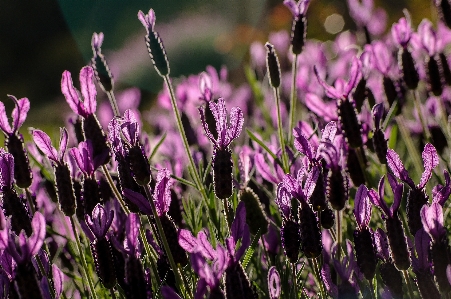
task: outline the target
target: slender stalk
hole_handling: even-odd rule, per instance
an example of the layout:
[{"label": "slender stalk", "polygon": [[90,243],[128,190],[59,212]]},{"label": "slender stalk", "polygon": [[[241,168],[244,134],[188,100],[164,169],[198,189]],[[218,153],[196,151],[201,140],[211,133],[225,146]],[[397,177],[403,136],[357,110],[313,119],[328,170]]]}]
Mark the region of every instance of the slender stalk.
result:
[{"label": "slender stalk", "polygon": [[121,207],[127,215],[131,212],[129,210],[128,208],[123,200],[121,195],[119,191],[114,183],[112,178],[106,166],[104,165],[102,165],[102,169],[105,176],[106,177],[111,189],[120,203]]},{"label": "slender stalk", "polygon": [[93,283],[92,278],[89,273],[90,273],[88,268],[84,254],[82,249],[77,230],[75,226],[75,222],[76,220],[73,215],[72,217],[70,217],[72,228],[76,242],[77,247],[80,259],[81,259],[82,263],[83,272],[85,276],[89,286],[89,291],[91,295],[94,299],[97,299],[97,294],[96,296],[95,288]]},{"label": "slender stalk", "polygon": [[25,188],[25,192],[27,200],[30,210],[32,216],[33,216],[35,212],[35,208],[33,200],[29,188]]},{"label": "slender stalk", "polygon": [[425,136],[427,142],[431,142],[432,137],[424,117],[421,107],[421,103],[419,97],[418,90],[412,90],[412,94],[413,93],[415,107],[419,116],[420,120]]},{"label": "slender stalk", "polygon": [[336,235],[337,249],[338,247],[337,253],[337,257],[339,261],[341,258],[341,245],[342,241],[341,218],[341,214],[342,214],[340,210],[337,210],[336,213],[336,229],[337,233]]},{"label": "slender stalk", "polygon": [[407,285],[408,286],[409,294],[410,299],[416,298],[414,296],[413,289],[411,284],[409,275],[407,271],[408,270],[403,270],[402,272]]},{"label": "slender stalk", "polygon": [[417,149],[413,143],[411,136],[409,132],[406,127],[403,116],[399,114],[396,118],[400,132],[405,143],[410,156],[413,161],[413,164],[417,173],[423,173],[423,171],[422,160],[421,160]]},{"label": "slender stalk", "polygon": [[116,99],[115,98],[114,93],[111,89],[111,91],[108,91],[107,94],[109,100],[112,108],[113,110],[114,116],[118,117],[119,115],[120,117],[120,113],[118,108]]},{"label": "slender stalk", "polygon": [[292,145],[291,144],[293,141],[293,136],[292,132],[294,127],[295,117],[296,106],[297,94],[296,82],[297,72],[297,66],[298,54],[294,54],[293,58],[292,69],[292,84],[291,88],[290,107],[290,112],[288,138],[288,144]]},{"label": "slender stalk", "polygon": [[327,298],[325,293],[325,289],[323,284],[323,280],[321,279],[320,270],[318,263],[316,258],[313,258],[312,261],[314,272],[319,285],[321,296],[321,298]]},{"label": "slender stalk", "polygon": [[284,172],[287,173],[289,172],[288,160],[285,148],[285,140],[283,135],[282,124],[280,109],[280,101],[279,88],[274,88],[274,96],[276,100],[278,129],[279,141],[281,147],[282,153],[282,163]]},{"label": "slender stalk", "polygon": [[52,299],[56,298],[55,297],[55,292],[53,288],[50,286],[52,286],[51,282],[52,280],[45,270],[42,262],[39,256],[36,256],[35,258],[37,262],[38,266],[39,269],[42,275],[46,277],[49,287],[50,295]]},{"label": "slender stalk", "polygon": [[296,269],[296,265],[295,263],[291,263],[293,284],[293,286],[295,297],[296,298],[298,293],[297,282]]},{"label": "slender stalk", "polygon": [[355,149],[360,166],[361,167],[365,182],[368,183],[369,183],[365,162],[364,157],[363,146],[360,147]]},{"label": "slender stalk", "polygon": [[152,197],[149,186],[147,185],[148,186],[144,186],[145,191],[148,198],[151,206],[152,212],[154,216],[158,231],[162,241],[163,245],[164,248],[169,260],[171,267],[173,270],[177,284],[181,289],[187,290],[186,286],[184,285],[183,281],[180,276],[177,265],[176,265],[171,251],[164,232],[160,219],[157,213],[154,201],[153,202]]},{"label": "slender stalk", "polygon": [[181,120],[180,114],[177,105],[175,97],[173,88],[168,75],[164,76],[164,80],[169,91],[170,95],[171,102],[175,117],[177,125],[185,150],[187,156],[189,160],[189,163],[192,169],[193,178],[198,189],[202,197],[207,203],[208,199],[204,185],[203,185],[197,169],[190,151],[189,146],[183,126]]},{"label": "slender stalk", "polygon": [[229,204],[227,200],[224,200],[222,201],[223,203],[225,215],[225,219],[229,229],[231,228],[232,223],[233,219],[231,213]]},{"label": "slender stalk", "polygon": [[373,284],[371,280],[369,280],[368,283],[369,283],[370,291],[371,299],[375,299],[375,293],[374,295],[375,291],[375,287],[374,289]]}]

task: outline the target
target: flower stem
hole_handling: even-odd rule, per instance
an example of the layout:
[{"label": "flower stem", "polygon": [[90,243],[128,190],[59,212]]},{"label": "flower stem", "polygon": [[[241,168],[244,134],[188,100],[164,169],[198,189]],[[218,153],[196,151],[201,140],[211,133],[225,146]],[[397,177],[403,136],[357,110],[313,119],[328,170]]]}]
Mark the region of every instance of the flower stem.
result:
[{"label": "flower stem", "polygon": [[180,114],[177,105],[173,88],[170,79],[168,75],[164,76],[164,80],[169,91],[170,95],[171,102],[175,117],[177,125],[185,150],[187,156],[191,167],[193,171],[192,172],[194,181],[204,201],[207,202],[208,200],[204,185],[202,183],[199,173],[197,169],[190,151],[189,146],[185,132],[182,123]]},{"label": "flower stem", "polygon": [[280,99],[279,88],[274,88],[274,96],[276,100],[278,129],[279,141],[281,147],[282,153],[282,162],[284,173],[288,173],[289,171],[288,160],[285,148],[285,140],[283,135],[282,124],[280,109]]},{"label": "flower stem", "polygon": [[325,292],[323,281],[321,278],[320,272],[320,268],[318,263],[317,258],[312,258],[313,270],[319,285],[321,296],[321,298],[327,298]]},{"label": "flower stem", "polygon": [[292,272],[293,286],[295,297],[296,298],[298,293],[297,282],[296,267],[296,263],[291,263],[292,268]]},{"label": "flower stem", "polygon": [[118,108],[116,98],[115,100],[114,92],[111,90],[107,92],[107,95],[111,105],[114,115],[115,116],[117,117],[120,116],[120,113]]},{"label": "flower stem", "polygon": [[72,228],[76,242],[77,247],[80,259],[81,259],[82,263],[83,272],[85,275],[88,282],[89,287],[89,291],[91,295],[94,299],[97,299],[97,294],[96,296],[95,288],[93,283],[92,278],[89,273],[89,271],[83,251],[80,242],[78,233],[76,229],[75,224],[76,219],[74,217],[76,216],[71,216],[73,217],[70,217]]},{"label": "flower stem", "polygon": [[425,120],[421,107],[421,103],[419,97],[418,90],[412,90],[413,95],[414,99],[415,108],[416,108],[418,115],[419,116],[423,131],[425,135],[425,138],[427,142],[431,142],[431,134]]},{"label": "flower stem", "polygon": [[402,270],[404,278],[408,287],[409,293],[409,295],[410,299],[416,298],[414,296],[414,295],[412,287],[410,280],[409,274],[408,274],[407,270]]},{"label": "flower stem", "polygon": [[166,253],[170,263],[171,267],[173,270],[177,284],[180,288],[182,290],[187,290],[186,286],[184,285],[183,281],[180,276],[177,265],[176,265],[171,251],[164,232],[160,219],[157,213],[154,201],[153,201],[149,186],[149,185],[145,186],[144,187],[145,191],[148,198],[157,227],[160,236]]},{"label": "flower stem", "polygon": [[296,83],[297,71],[297,66],[298,54],[294,54],[293,58],[292,69],[292,84],[291,88],[290,109],[290,118],[288,136],[288,144],[292,145],[291,144],[293,141],[293,136],[292,131],[294,126],[295,118],[296,105],[297,95]]},{"label": "flower stem", "polygon": [[418,151],[414,145],[410,134],[406,127],[403,116],[399,114],[396,118],[400,132],[405,143],[408,151],[413,161],[413,164],[417,173],[423,173],[422,164]]},{"label": "flower stem", "polygon": [[102,165],[102,169],[105,176],[106,177],[111,189],[115,195],[126,215],[130,214],[130,212],[128,208],[123,200],[121,195],[119,191],[114,183],[112,178],[106,166],[104,165]]}]

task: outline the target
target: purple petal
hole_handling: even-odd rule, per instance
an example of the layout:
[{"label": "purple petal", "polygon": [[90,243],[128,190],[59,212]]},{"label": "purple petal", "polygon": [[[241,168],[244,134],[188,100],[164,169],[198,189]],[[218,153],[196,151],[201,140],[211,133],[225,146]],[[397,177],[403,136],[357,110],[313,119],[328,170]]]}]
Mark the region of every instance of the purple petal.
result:
[{"label": "purple petal", "polygon": [[445,170],[444,169],[445,185],[445,186],[438,185],[434,187],[432,191],[433,197],[433,202],[436,202],[443,206],[449,197],[451,193],[451,181],[449,173]]},{"label": "purple petal", "polygon": [[137,252],[137,251],[139,247],[139,234],[140,222],[139,215],[135,213],[130,213],[126,221],[126,232],[127,244],[130,249],[132,249],[132,252]]},{"label": "purple petal", "polygon": [[405,169],[403,164],[399,156],[394,150],[390,149],[388,149],[386,156],[388,165],[389,167],[397,178],[409,185],[411,188],[415,188],[415,185],[412,180],[409,176],[407,170]]},{"label": "purple petal", "polygon": [[97,91],[93,80],[94,74],[92,67],[86,66],[81,69],[79,78],[80,82],[81,92],[83,96],[84,103],[84,110],[86,114],[94,114],[96,110],[96,104],[97,106],[96,97]]},{"label": "purple petal", "polygon": [[236,210],[236,215],[231,227],[231,236],[234,238],[235,242],[243,236],[244,231],[244,227],[246,223],[246,210],[244,202],[241,201],[238,206]]},{"label": "purple petal", "polygon": [[355,196],[354,209],[354,213],[357,223],[358,224],[360,228],[368,227],[371,218],[372,206],[371,206],[368,194],[368,190],[366,186],[365,185],[361,185],[358,189],[356,194]]},{"label": "purple petal", "polygon": [[321,141],[325,142],[329,142],[332,143],[335,137],[337,130],[337,125],[335,121],[330,121],[325,127],[323,131],[322,132]]},{"label": "purple petal", "polygon": [[[368,194],[369,198],[373,205],[374,205],[381,209],[385,215],[389,216],[387,217],[392,217],[391,211],[389,209],[386,203],[383,198],[384,197],[381,198],[377,192],[374,190],[372,189],[368,191]],[[384,177],[382,177],[379,183],[379,189],[383,188],[384,184]]]},{"label": "purple petal", "polygon": [[281,181],[280,180],[274,176],[262,153],[256,153],[254,157],[254,160],[257,172],[266,180],[275,184],[276,184]]},{"label": "purple petal", "polygon": [[68,133],[66,129],[66,128],[62,127],[64,128],[60,128],[60,139],[59,146],[58,157],[60,161],[63,161],[64,156],[67,148],[68,142]]},{"label": "purple petal", "polygon": [[361,77],[361,72],[362,64],[358,57],[354,56],[351,64],[350,77],[349,81],[346,83],[344,91],[344,95],[347,97],[357,84],[359,77]]},{"label": "purple petal", "polygon": [[39,212],[35,212],[35,213],[32,220],[32,226],[33,230],[32,234],[28,240],[27,244],[30,255],[32,256],[36,255],[41,248],[43,244],[46,232],[46,225],[44,216]]},{"label": "purple petal", "polygon": [[79,93],[75,88],[73,85],[73,82],[71,77],[71,73],[68,71],[64,71],[62,77],[61,84],[61,88],[62,92],[65,97],[66,101],[70,107],[73,111],[75,113],[78,115],[85,117],[86,115],[83,108],[80,106],[84,103],[81,103]]},{"label": "purple petal", "polygon": [[427,183],[431,177],[432,175],[432,171],[439,163],[439,158],[437,152],[435,148],[432,144],[429,143],[425,145],[422,155],[425,170],[424,171],[421,178],[420,182],[418,186],[420,189],[424,188]]},{"label": "purple petal", "polygon": [[132,203],[136,205],[143,214],[148,215],[152,215],[152,210],[149,202],[147,198],[146,198],[140,193],[133,191],[129,189],[125,188],[123,191],[123,195],[129,199]]},{"label": "purple petal", "polygon": [[284,0],[283,4],[290,10],[294,17],[298,17],[300,13],[298,5],[295,0]]},{"label": "purple petal", "polygon": [[328,293],[332,295],[333,298],[337,298],[338,296],[338,289],[337,285],[335,285],[331,277],[330,268],[328,264],[323,264],[323,266],[321,270],[321,277],[323,282]]},{"label": "purple petal", "polygon": [[379,228],[375,231],[374,236],[375,244],[378,257],[383,260],[387,260],[390,258],[390,254],[388,249],[389,245],[387,236],[384,231],[380,228]]},{"label": "purple petal", "polygon": [[153,196],[157,213],[160,217],[164,214],[168,212],[171,200],[170,188],[172,187],[172,181],[170,177],[170,172],[165,168],[158,171],[155,190]]},{"label": "purple petal", "polygon": [[231,110],[230,115],[230,125],[227,131],[227,143],[229,143],[238,137],[241,133],[244,122],[244,120],[243,113],[241,109],[237,107],[233,107]]},{"label": "purple petal", "polygon": [[325,92],[328,97],[335,99],[340,99],[343,95],[338,92],[335,88],[327,84],[320,76],[315,65],[314,70],[314,72],[320,85],[325,89]]},{"label": "purple petal", "polygon": [[104,35],[103,32],[100,32],[98,35],[95,31],[92,36],[91,45],[96,56],[97,51],[98,52],[100,52],[100,49],[102,45],[104,39]]},{"label": "purple petal", "polygon": [[391,215],[395,215],[398,210],[401,203],[403,193],[403,189],[404,187],[402,183],[398,183],[396,179],[392,174],[388,173],[387,175],[389,183],[392,189],[394,196],[394,198],[392,206],[390,207]]},{"label": "purple petal", "polygon": [[273,266],[269,269],[268,274],[268,278],[267,276],[269,293],[271,299],[277,299],[280,297],[281,291],[280,280],[280,276],[275,266]]},{"label": "purple petal", "polygon": [[121,135],[121,128],[120,121],[118,118],[114,118],[109,122],[108,127],[108,132],[109,130],[108,138],[110,142],[111,146],[113,150],[116,155],[119,154],[123,156],[124,156],[123,148],[122,144]]},{"label": "purple petal", "polygon": [[63,274],[61,270],[54,264],[52,266],[52,272],[54,285],[55,293],[55,299],[57,299],[61,297],[63,289]]},{"label": "purple petal", "polygon": [[30,103],[28,99],[29,98],[23,98],[19,100],[17,100],[14,96],[10,95],[8,95],[15,103],[15,107],[12,112],[13,126],[13,131],[18,131],[21,126],[24,122],[26,120],[27,114],[30,108]]},{"label": "purple petal", "polygon": [[238,262],[244,254],[247,249],[250,245],[251,242],[250,233],[249,227],[246,222],[243,229],[242,242],[240,248],[237,250],[235,255],[234,258],[235,261]]},{"label": "purple petal", "polygon": [[406,47],[410,39],[412,31],[410,24],[411,23],[407,21],[407,19],[403,17],[398,22],[398,23],[393,24],[391,31],[393,39],[397,44],[403,47]]},{"label": "purple petal", "polygon": [[153,29],[155,24],[156,17],[153,9],[150,9],[147,15],[143,15],[145,14],[140,10],[138,13],[138,18],[146,29],[148,33],[149,32],[154,30]]},{"label": "purple petal", "polygon": [[181,299],[181,297],[170,287],[165,285],[161,287],[161,289],[162,295],[164,299]]},{"label": "purple petal", "polygon": [[114,211],[110,211],[110,213],[108,216],[105,209],[101,204],[97,204],[92,212],[92,217],[88,215],[85,215],[85,219],[87,224],[98,240],[104,238],[111,224],[114,217]]},{"label": "purple petal", "polygon": [[209,107],[212,112],[216,122],[216,128],[218,136],[217,142],[217,146],[221,148],[227,146],[225,143],[226,142],[227,126],[227,112],[224,99],[223,98],[219,98],[216,104],[214,101],[209,102]]},{"label": "purple petal", "polygon": [[443,225],[443,211],[441,205],[437,203],[434,203],[429,207],[426,205],[423,206],[420,212],[421,218],[423,225],[424,230],[436,241],[440,239],[446,232],[446,231]]},{"label": "purple petal", "polygon": [[130,144],[134,145],[138,144],[139,140],[139,131],[140,131],[138,122],[133,111],[129,109],[127,109],[124,114],[124,121],[121,126],[121,131],[124,136],[124,137]]},{"label": "purple petal", "polygon": [[378,41],[373,44],[372,48],[373,52],[373,61],[375,65],[376,68],[384,75],[388,75],[389,70],[393,60],[391,54],[388,49],[386,44],[384,42]]},{"label": "purple petal", "polygon": [[178,233],[178,242],[181,247],[186,251],[189,253],[193,253],[196,248],[198,243],[197,238],[195,238],[189,230],[184,229],[180,229]]},{"label": "purple petal", "polygon": [[428,233],[423,228],[419,230],[418,230],[415,235],[415,247],[417,254],[418,266],[421,270],[425,270],[429,268],[428,258],[431,239]]},{"label": "purple petal", "polygon": [[13,156],[9,153],[8,153],[2,148],[0,148],[0,188],[7,187],[7,188],[11,188],[13,184],[14,180],[14,160]]},{"label": "purple petal", "polygon": [[207,293],[208,289],[207,290],[207,285],[208,285],[205,279],[201,278],[197,281],[196,292],[194,296],[194,299],[203,299],[205,294]]},{"label": "purple petal", "polygon": [[372,110],[372,114],[374,119],[375,127],[377,129],[379,129],[381,125],[381,122],[383,117],[384,111],[384,107],[382,103],[379,103],[374,106]]},{"label": "purple petal", "polygon": [[446,269],[446,275],[449,283],[451,284],[451,265],[448,265]]},{"label": "purple petal", "polygon": [[294,141],[294,145],[297,150],[304,155],[311,161],[313,160],[313,151],[309,141],[307,139],[302,133],[301,129],[297,127],[293,128],[293,134],[295,138]]},{"label": "purple petal", "polygon": [[288,192],[286,188],[284,187],[283,183],[280,183],[277,188],[277,193],[275,201],[282,213],[285,218],[289,218],[290,213],[291,201],[291,196]]},{"label": "purple petal", "polygon": [[202,254],[204,257],[210,260],[214,260],[216,258],[217,254],[216,252],[210,243],[207,238],[207,236],[204,230],[202,230],[198,233],[197,237],[198,243],[198,249]]},{"label": "purple petal", "polygon": [[240,176],[241,184],[243,184],[247,185],[247,184],[250,180],[250,173],[253,166],[252,163],[252,159],[251,157],[252,153],[252,149],[248,146],[244,145],[246,146],[243,146],[239,154],[239,164]]},{"label": "purple petal", "polygon": [[201,120],[202,125],[204,129],[204,131],[208,139],[212,142],[214,146],[217,146],[217,143],[213,135],[210,131],[208,125],[206,121],[205,114],[205,108],[203,105],[199,107],[198,110],[200,114]]},{"label": "purple petal", "polygon": [[310,172],[308,174],[304,187],[304,194],[307,199],[309,199],[313,193],[315,189],[320,172],[320,171],[319,167],[315,166],[314,166]]},{"label": "purple petal", "polygon": [[36,145],[44,154],[46,156],[50,159],[56,162],[59,162],[57,150],[52,146],[51,140],[49,136],[44,132],[40,130],[37,129],[32,131],[32,133],[33,139]]},{"label": "purple petal", "polygon": [[6,112],[3,102],[0,102],[0,127],[4,132],[8,134],[12,134],[13,132],[10,126]]}]

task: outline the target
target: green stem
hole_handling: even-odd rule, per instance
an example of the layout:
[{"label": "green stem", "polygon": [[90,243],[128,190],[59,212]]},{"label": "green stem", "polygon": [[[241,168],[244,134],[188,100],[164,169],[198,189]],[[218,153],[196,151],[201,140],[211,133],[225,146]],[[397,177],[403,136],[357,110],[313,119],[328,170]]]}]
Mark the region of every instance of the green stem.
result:
[{"label": "green stem", "polygon": [[298,292],[297,284],[296,267],[296,263],[293,263],[291,264],[292,272],[293,286],[294,290],[295,298],[297,298]]},{"label": "green stem", "polygon": [[185,150],[187,156],[189,160],[189,163],[193,171],[192,172],[194,181],[204,201],[207,202],[208,200],[204,185],[203,185],[197,169],[190,151],[189,146],[184,129],[182,124],[180,115],[175,97],[173,88],[168,75],[164,76],[164,80],[169,91],[170,95],[171,102],[175,117],[177,125]]},{"label": "green stem", "polygon": [[130,212],[128,208],[123,200],[121,195],[119,191],[114,183],[112,178],[106,166],[104,165],[102,165],[102,169],[105,176],[106,177],[111,189],[115,195],[119,202],[126,215],[128,215]]},{"label": "green stem", "polygon": [[413,143],[411,136],[408,130],[407,129],[402,115],[400,115],[396,117],[396,119],[400,132],[405,143],[410,156],[413,161],[413,164],[417,173],[423,173],[423,170],[422,161],[420,157],[417,149]]},{"label": "green stem", "polygon": [[280,101],[279,88],[274,88],[274,96],[276,100],[277,117],[278,127],[279,142],[281,147],[282,153],[282,163],[284,172],[287,173],[289,172],[288,160],[285,148],[285,140],[283,134],[282,122],[281,118],[280,107]]},{"label": "green stem", "polygon": [[314,270],[316,278],[318,282],[320,289],[321,297],[325,299],[326,297],[325,289],[323,284],[323,280],[321,279],[320,270],[317,260],[317,258],[313,258],[311,259],[312,261]]},{"label": "green stem", "polygon": [[407,271],[408,270],[402,270],[403,275],[407,285],[408,286],[409,294],[410,299],[416,298],[414,296],[413,289],[411,284],[409,275]]},{"label": "green stem", "polygon": [[295,117],[296,106],[297,94],[296,84],[297,70],[297,64],[298,54],[294,54],[293,58],[292,69],[292,84],[291,88],[290,109],[290,118],[288,136],[289,136],[288,140],[288,144],[292,145],[291,144],[293,141],[293,136],[292,132],[294,127]]},{"label": "green stem", "polygon": [[177,284],[181,290],[187,290],[187,289],[182,280],[179,273],[178,268],[175,262],[164,232],[160,219],[157,213],[154,201],[153,202],[152,197],[149,186],[147,185],[148,186],[144,186],[145,191],[148,198],[157,227],[160,236],[166,253],[170,263],[171,267],[173,270]]},{"label": "green stem", "polygon": [[120,117],[120,113],[118,108],[116,99],[115,98],[114,93],[111,89],[111,91],[106,92],[112,108],[113,110],[114,116],[118,117],[119,115]]},{"label": "green stem", "polygon": [[72,228],[76,242],[77,247],[79,255],[79,256],[82,262],[83,273],[84,273],[89,286],[89,291],[91,295],[94,299],[98,299],[96,294],[95,289],[86,261],[80,242],[78,233],[76,229],[75,224],[76,219],[74,217],[76,216],[71,216],[73,217],[70,217]]},{"label": "green stem", "polygon": [[412,94],[413,93],[415,107],[419,116],[420,120],[423,129],[424,135],[425,133],[425,138],[427,142],[431,142],[431,134],[428,127],[426,122],[421,108],[421,104],[418,93],[418,90],[412,90]]}]

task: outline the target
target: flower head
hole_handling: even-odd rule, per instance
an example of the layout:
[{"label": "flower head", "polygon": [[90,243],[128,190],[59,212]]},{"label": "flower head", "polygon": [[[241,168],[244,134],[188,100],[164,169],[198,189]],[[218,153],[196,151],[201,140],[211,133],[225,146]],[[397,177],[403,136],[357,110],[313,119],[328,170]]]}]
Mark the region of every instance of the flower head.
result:
[{"label": "flower head", "polygon": [[300,0],[297,2],[294,0],[284,0],[283,4],[290,10],[295,18],[297,18],[301,16],[302,15],[304,15],[308,7],[310,0]]},{"label": "flower head", "polygon": [[205,107],[201,106],[199,110],[201,117],[202,124],[204,128],[207,137],[213,144],[215,148],[220,149],[226,149],[233,140],[237,138],[240,134],[244,123],[243,113],[240,108],[236,107],[232,107],[230,114],[230,122],[231,123],[227,124],[227,111],[224,99],[220,98],[216,103],[212,101],[208,104],[211,110],[216,121],[217,139],[215,139],[213,135],[210,131],[209,127],[206,121],[205,111]]},{"label": "flower head", "polygon": [[9,136],[15,134],[23,124],[27,116],[28,112],[30,108],[30,103],[28,98],[22,98],[18,100],[15,96],[11,95],[7,96],[14,102],[15,106],[12,112],[12,127],[10,126],[6,112],[3,102],[0,102],[0,128],[4,133],[4,134]]},{"label": "flower head", "polygon": [[95,171],[99,165],[94,159],[93,154],[93,149],[92,142],[89,140],[82,142],[80,142],[77,148],[73,148],[69,151],[72,156],[75,160],[77,165],[82,172],[86,176],[93,176]]},{"label": "flower head", "polygon": [[97,239],[103,239],[106,235],[109,228],[114,218],[114,212],[112,209],[109,214],[101,204],[97,204],[92,212],[92,216],[90,215],[85,215],[86,223],[90,229]]},{"label": "flower head", "polygon": [[401,18],[398,22],[398,23],[393,24],[391,31],[392,35],[393,38],[396,43],[405,48],[408,44],[410,40],[412,34],[412,30],[410,20],[410,16],[406,10],[405,9],[406,17]]},{"label": "flower head", "polygon": [[387,175],[389,183],[393,191],[394,197],[393,203],[389,209],[384,199],[384,189],[385,181],[383,176],[380,180],[378,187],[378,192],[372,189],[368,193],[369,198],[372,203],[383,211],[383,212],[388,218],[392,218],[396,216],[401,202],[403,191],[403,183],[398,183],[396,179],[392,174],[388,173]]},{"label": "flower head", "polygon": [[355,196],[354,209],[354,214],[359,228],[363,228],[368,227],[371,218],[372,206],[368,194],[368,190],[365,185],[361,185],[358,189]]},{"label": "flower head", "polygon": [[138,13],[138,18],[146,29],[147,31],[147,33],[152,32],[153,32],[155,24],[156,16],[155,18],[155,13],[153,9],[150,9],[148,13],[148,14],[145,15],[141,10]]},{"label": "flower head", "polygon": [[422,208],[420,213],[423,226],[424,230],[429,234],[434,241],[440,241],[442,237],[446,234],[446,230],[444,227],[443,210],[442,206],[438,203],[435,202],[430,205],[432,206],[424,205]]},{"label": "flower head", "polygon": [[83,117],[94,114],[96,110],[96,104],[97,106],[96,97],[97,93],[95,85],[93,81],[94,72],[91,66],[86,66],[81,69],[79,77],[82,97],[81,98],[80,93],[73,85],[71,74],[69,71],[64,71],[62,77],[61,84],[61,88],[62,92],[65,97],[67,102],[74,113]]},{"label": "flower head", "polygon": [[104,39],[104,35],[103,32],[99,32],[101,33],[93,33],[91,43],[94,55],[97,55],[99,52],[100,54],[102,44]]}]

